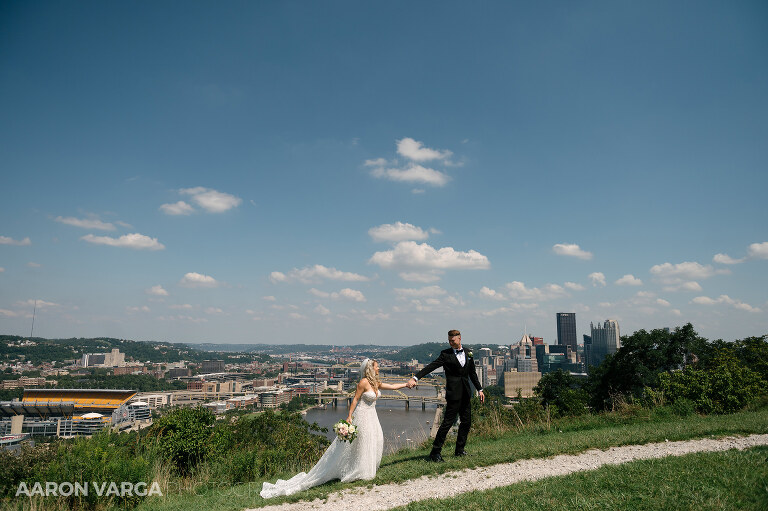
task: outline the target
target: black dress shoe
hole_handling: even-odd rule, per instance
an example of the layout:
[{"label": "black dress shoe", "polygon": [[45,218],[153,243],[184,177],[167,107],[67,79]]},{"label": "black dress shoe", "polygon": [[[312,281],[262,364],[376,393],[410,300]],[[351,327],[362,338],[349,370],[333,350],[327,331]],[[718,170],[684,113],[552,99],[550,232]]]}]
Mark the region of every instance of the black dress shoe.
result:
[{"label": "black dress shoe", "polygon": [[463,450],[459,452],[457,452],[454,454],[457,458],[458,457],[470,456],[470,454]]},{"label": "black dress shoe", "polygon": [[434,462],[444,462],[444,460],[440,453],[433,453],[428,456],[428,460]]}]

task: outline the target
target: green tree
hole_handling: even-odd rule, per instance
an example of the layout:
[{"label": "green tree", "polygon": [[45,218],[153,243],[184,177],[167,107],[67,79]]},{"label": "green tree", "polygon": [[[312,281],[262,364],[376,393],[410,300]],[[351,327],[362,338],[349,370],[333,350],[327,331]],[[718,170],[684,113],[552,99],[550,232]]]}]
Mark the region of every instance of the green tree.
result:
[{"label": "green tree", "polygon": [[181,474],[187,474],[200,462],[208,458],[216,452],[222,452],[228,439],[221,428],[214,428],[215,416],[211,411],[198,406],[197,408],[182,408],[176,409],[156,420],[150,430],[149,435],[156,437],[161,451],[165,459],[171,462]]},{"label": "green tree", "polygon": [[555,416],[572,416],[581,415],[587,412],[588,395],[581,387],[580,382],[568,372],[559,369],[556,371],[543,375],[536,387],[532,390],[542,399],[542,406],[554,405]]},{"label": "green tree", "polygon": [[629,336],[622,337],[622,347],[612,356],[608,355],[599,367],[592,368],[585,388],[590,396],[590,401],[593,408],[600,410],[610,407],[617,397],[641,397],[646,387],[657,388],[659,374],[680,369],[695,358],[694,353],[706,351],[706,340],[698,336],[692,325],[688,324],[678,327],[672,332],[662,329],[655,329],[651,331],[639,330]]},{"label": "green tree", "polygon": [[694,403],[697,410],[703,413],[732,413],[740,410],[757,397],[768,393],[768,383],[756,372],[742,364],[730,349],[720,349],[709,362],[706,367],[688,367],[684,370],[659,375],[659,389],[668,401],[675,402],[681,399],[687,399]]}]

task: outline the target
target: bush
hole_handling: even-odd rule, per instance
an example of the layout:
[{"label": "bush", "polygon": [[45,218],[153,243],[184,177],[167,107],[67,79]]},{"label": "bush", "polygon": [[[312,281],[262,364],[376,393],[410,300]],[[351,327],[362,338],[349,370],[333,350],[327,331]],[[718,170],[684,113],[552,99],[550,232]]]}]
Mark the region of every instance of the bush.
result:
[{"label": "bush", "polygon": [[694,402],[688,399],[684,398],[680,398],[673,403],[670,407],[674,414],[680,417],[687,417],[696,413],[696,406]]},{"label": "bush", "polygon": [[36,475],[44,470],[56,458],[56,449],[52,449],[45,445],[31,446],[25,443],[17,453],[4,449],[0,449],[0,485],[0,497],[14,497],[19,485],[23,481],[29,483],[38,480]]},{"label": "bush", "polygon": [[159,448],[165,460],[170,461],[179,473],[185,475],[190,473],[195,466],[215,453],[222,452],[226,447],[228,436],[226,430],[221,426],[214,429],[215,417],[212,412],[201,407],[195,408],[180,408],[172,411],[156,420],[150,429],[149,434],[157,439]]},{"label": "bush", "polygon": [[560,369],[542,376],[534,391],[542,400],[542,405],[551,407],[550,413],[553,417],[578,416],[587,413],[587,404],[589,397],[581,387],[578,380],[569,373]]},{"label": "bush", "polygon": [[672,404],[684,399],[694,404],[696,410],[702,413],[730,413],[742,410],[747,404],[768,393],[768,385],[757,373],[742,365],[730,350],[721,350],[711,361],[706,369],[688,367],[684,370],[659,375],[659,389]]},{"label": "bush", "polygon": [[229,427],[230,433],[228,449],[214,463],[213,472],[217,477],[230,482],[245,482],[285,472],[293,472],[312,465],[321,457],[329,443],[325,436],[319,433],[326,431],[315,424],[310,425],[297,413],[266,411],[257,415],[245,415],[238,417]]},{"label": "bush", "polygon": [[87,495],[73,495],[66,497],[58,497],[58,501],[64,501],[69,508],[95,509],[106,504],[132,507],[145,498],[137,495],[111,496],[108,501],[91,489],[94,484],[109,486],[114,481],[118,486],[123,482],[135,483],[144,482],[151,486],[153,480],[152,465],[153,453],[148,451],[145,444],[140,442],[137,434],[120,434],[107,431],[102,431],[90,438],[84,437],[51,445],[51,451],[55,452],[55,458],[50,463],[40,466],[33,476],[34,481],[69,482],[87,483],[90,487]]}]

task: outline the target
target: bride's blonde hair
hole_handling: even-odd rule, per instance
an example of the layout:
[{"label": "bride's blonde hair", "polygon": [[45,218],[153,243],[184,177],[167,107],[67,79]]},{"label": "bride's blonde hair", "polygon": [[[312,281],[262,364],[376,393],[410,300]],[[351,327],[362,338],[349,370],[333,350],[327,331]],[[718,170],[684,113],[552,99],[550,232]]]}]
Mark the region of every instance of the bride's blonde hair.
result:
[{"label": "bride's blonde hair", "polygon": [[363,378],[366,378],[376,392],[381,384],[381,382],[373,367],[374,361],[369,359],[365,365],[365,369],[363,374]]}]

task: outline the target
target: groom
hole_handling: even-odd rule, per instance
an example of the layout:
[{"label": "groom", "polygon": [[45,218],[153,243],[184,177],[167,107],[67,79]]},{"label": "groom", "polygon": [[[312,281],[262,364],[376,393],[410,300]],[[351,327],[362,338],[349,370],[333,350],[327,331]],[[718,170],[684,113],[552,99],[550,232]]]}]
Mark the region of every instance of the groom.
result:
[{"label": "groom", "polygon": [[441,366],[444,370],[446,379],[446,407],[443,420],[435,438],[429,460],[436,462],[442,462],[441,450],[448,432],[453,425],[458,414],[460,422],[455,449],[455,456],[463,456],[467,454],[464,450],[471,424],[471,408],[470,401],[471,395],[470,380],[477,390],[480,401],[484,402],[485,397],[476,373],[474,361],[471,354],[466,352],[461,346],[461,333],[457,330],[450,330],[447,335],[451,348],[442,351],[437,359],[418,372],[408,383],[408,388],[413,388],[417,381]]}]

